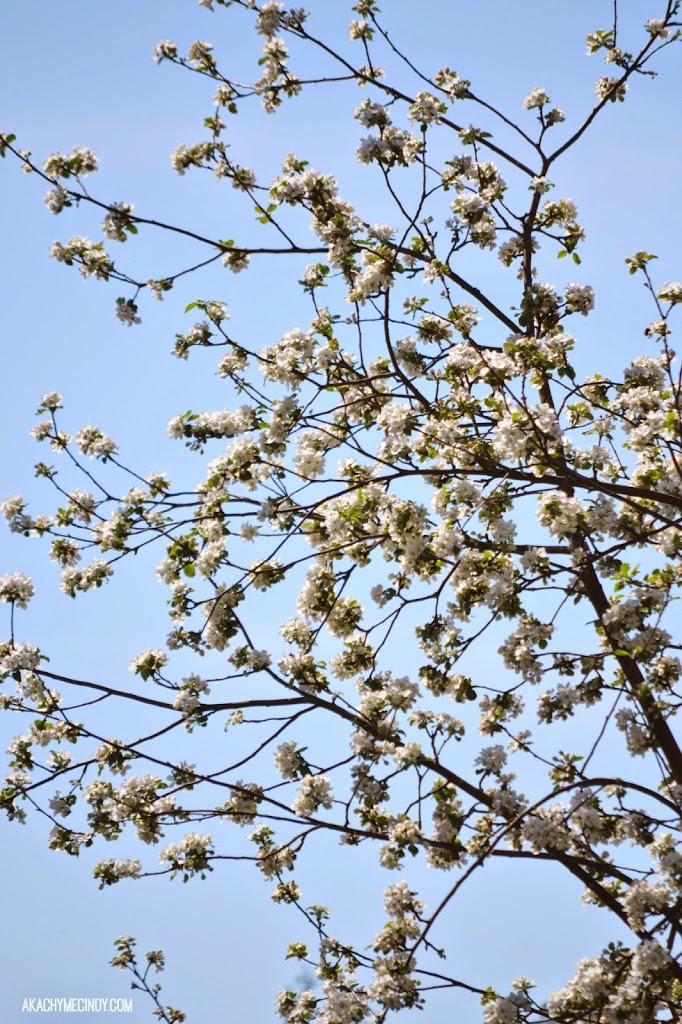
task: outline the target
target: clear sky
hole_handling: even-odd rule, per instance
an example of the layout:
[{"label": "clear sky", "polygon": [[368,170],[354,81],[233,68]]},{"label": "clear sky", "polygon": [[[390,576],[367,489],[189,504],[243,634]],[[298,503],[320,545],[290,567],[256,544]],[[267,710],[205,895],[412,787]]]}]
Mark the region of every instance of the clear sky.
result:
[{"label": "clear sky", "polygon": [[[40,394],[53,388],[64,394],[66,429],[92,422],[111,432],[136,468],[199,476],[199,465],[165,437],[166,421],[186,409],[218,409],[230,401],[206,359],[187,365],[169,356],[175,332],[190,325],[183,309],[200,294],[225,299],[236,317],[252,322],[255,347],[273,341],[307,314],[286,280],[269,279],[266,303],[257,266],[237,279],[217,267],[200,280],[184,278],[161,305],[145,302],[142,326],[126,330],[111,318],[117,288],[88,281],[46,257],[51,241],[97,231],[87,212],[51,217],[40,201],[45,188],[7,160],[0,167],[3,238],[0,261],[3,320],[0,497],[19,492],[35,500],[35,511],[50,511],[53,497],[33,480],[32,465],[42,454],[28,435]],[[213,16],[190,0],[119,0],[115,6],[72,0],[66,6],[41,1],[1,5],[0,126],[40,157],[81,144],[93,148],[103,170],[91,181],[99,198],[132,201],[138,213],[240,241],[253,229],[228,188],[221,189],[203,176],[177,178],[167,159],[178,143],[199,141],[211,106],[212,84],[149,59],[158,39],[213,41],[218,55],[243,66],[253,47],[245,19],[219,9]],[[131,931],[144,949],[163,946],[170,958],[164,996],[190,1013],[192,1024],[270,1020],[274,994],[297,974],[282,956],[298,925],[273,903],[252,865],[234,864],[188,886],[153,878],[99,892],[89,874],[98,857],[129,855],[133,847],[72,859],[46,849],[47,823],[34,818],[24,828],[0,822],[3,916],[0,938],[0,1021],[15,1024],[24,995],[127,995],[125,979],[106,966],[116,936]],[[682,141],[676,126],[682,82],[678,47],[659,59],[659,78],[635,81],[625,104],[611,106],[581,147],[553,173],[562,193],[577,200],[589,236],[578,278],[597,287],[597,310],[579,329],[579,360],[586,369],[615,370],[645,346],[641,331],[650,318],[639,281],[629,278],[622,260],[640,248],[658,254],[661,279],[680,279]],[[609,23],[611,0],[548,4],[543,0],[489,0],[485,3],[385,0],[395,35],[429,73],[446,64],[472,80],[474,90],[515,118],[527,117],[520,102],[533,87],[543,85],[574,127],[590,106],[603,65],[585,57],[584,35]],[[485,979],[504,988],[524,969],[526,952],[548,985],[559,985],[575,959],[612,937],[612,925],[590,910],[574,910],[576,891],[543,865],[532,865],[510,893],[502,870],[486,869],[447,923],[445,937],[461,963],[486,955]],[[168,627],[163,594],[152,587],[138,593],[134,608],[125,584],[141,576],[123,572],[106,591],[72,602],[58,592],[57,569],[47,563],[46,548],[1,531],[0,573],[22,570],[36,578],[37,598],[20,620],[21,635],[49,652],[55,669],[115,683],[139,649],[161,646]],[[275,171],[290,149],[339,177],[343,191],[373,207],[358,211],[372,221],[382,220],[381,202],[353,162],[359,130],[351,116],[356,94],[349,96],[347,120],[332,122],[323,93],[292,103],[276,118],[239,116],[233,130],[236,159]],[[350,862],[325,846],[308,869],[307,896],[334,904],[324,877],[333,869],[332,891],[348,893],[338,916],[338,934],[358,920],[367,928],[380,912],[379,890],[389,881],[368,857]],[[183,246],[145,230],[124,255],[143,276],[161,277],[184,264]],[[333,0],[309,3],[321,32],[345,31],[351,5]],[[626,30],[660,13],[661,0],[627,0]],[[436,1000],[428,1024],[451,1020],[451,1006]],[[2,717],[0,727],[3,743],[26,725]],[[429,901],[439,880],[413,876]],[[149,1008],[138,994],[133,1022],[149,1019]],[[525,918],[523,944],[514,947],[515,921]]]}]

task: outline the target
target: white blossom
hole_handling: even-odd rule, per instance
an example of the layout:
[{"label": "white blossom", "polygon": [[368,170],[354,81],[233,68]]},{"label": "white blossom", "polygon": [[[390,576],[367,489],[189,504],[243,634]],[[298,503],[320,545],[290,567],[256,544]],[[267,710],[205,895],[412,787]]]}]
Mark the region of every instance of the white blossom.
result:
[{"label": "white blossom", "polygon": [[0,601],[14,604],[18,607],[23,609],[27,607],[28,603],[33,596],[35,592],[33,584],[30,578],[25,574],[18,572],[14,572],[0,577]]}]

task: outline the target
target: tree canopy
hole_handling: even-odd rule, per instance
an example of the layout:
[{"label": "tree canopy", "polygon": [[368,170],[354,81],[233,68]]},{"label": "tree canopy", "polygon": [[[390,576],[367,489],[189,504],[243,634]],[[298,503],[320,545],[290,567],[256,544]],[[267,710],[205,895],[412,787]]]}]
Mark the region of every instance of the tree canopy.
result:
[{"label": "tree canopy", "polygon": [[[199,0],[224,26],[246,18],[258,37],[255,78],[237,79],[209,42],[158,42],[154,59],[212,83],[213,107],[200,142],[179,145],[170,159],[177,174],[209,173],[256,217],[251,237],[215,237],[99,195],[90,182],[99,158],[85,146],[37,159],[13,133],[0,136],[0,153],[48,188],[44,200],[51,214],[101,217],[101,241],[78,235],[52,244],[52,259],[116,286],[115,317],[135,329],[153,300],[173,301],[179,279],[191,275],[198,297],[183,311],[196,321],[176,334],[172,355],[190,361],[213,349],[227,395],[224,409],[182,411],[166,429],[199,465],[193,482],[147,471],[98,424],[67,429],[61,394],[43,393],[33,436],[48,451],[35,468],[55,502],[45,514],[16,494],[0,504],[10,531],[41,539],[61,571],[61,590],[72,599],[104,586],[128,588],[134,605],[138,554],[153,549],[171,620],[166,643],[137,653],[125,689],[106,678],[78,679],[20,626],[35,584],[20,571],[0,577],[0,599],[8,605],[9,639],[0,646],[1,708],[27,715],[27,726],[11,745],[0,805],[11,821],[47,815],[51,848],[76,856],[85,846],[102,849],[94,874],[101,888],[153,875],[204,879],[225,861],[250,859],[291,915],[290,957],[315,970],[315,984],[278,993],[275,1012],[288,1024],[380,1022],[428,1005],[432,992],[446,990],[471,1021],[635,1023],[682,1020],[682,749],[675,731],[682,673],[677,598],[682,579],[682,375],[670,341],[682,286],[647,250],[613,256],[646,290],[650,319],[632,327],[642,351],[616,374],[606,340],[586,357],[575,350],[596,292],[580,275],[587,234],[575,203],[552,180],[614,105],[627,121],[629,100],[679,47],[681,0],[670,0],[645,22],[622,4],[605,5],[610,21],[587,36],[588,56],[605,63],[588,110],[563,112],[541,85],[503,107],[485,100],[485,86],[449,68],[418,66],[374,0],[357,0],[346,38],[328,38],[315,27],[320,14],[269,0]],[[468,880],[502,859],[511,887],[522,864],[545,862],[613,922],[613,942],[567,967],[565,987],[549,993],[541,979],[511,978],[505,991],[491,986],[484,960],[473,978],[448,959],[447,925]],[[254,104],[271,114],[315,90],[324,91],[327,130],[353,103],[366,199],[350,202],[332,168],[314,169],[303,152],[279,154],[276,176],[246,165],[228,142],[231,119],[249,117]],[[383,925],[376,934],[335,935],[333,904],[344,897],[329,878],[329,908],[306,900],[306,868],[331,839],[361,866],[368,850],[386,872]],[[308,317],[293,324],[282,308],[280,335],[261,344],[257,309],[232,319],[229,300],[244,276],[261,274],[263,304],[276,274]],[[186,240],[188,259],[169,276],[146,277],[125,256],[150,231]],[[115,959],[152,995],[160,1019],[181,1021],[181,1012],[161,1005],[124,936]],[[440,875],[440,901],[427,906],[418,890],[426,866]],[[201,277],[213,263],[227,270],[221,294],[202,292]],[[105,845],[133,834],[140,850],[119,860]],[[109,736],[103,709],[113,708],[126,733]],[[157,950],[147,967],[164,966]]]}]

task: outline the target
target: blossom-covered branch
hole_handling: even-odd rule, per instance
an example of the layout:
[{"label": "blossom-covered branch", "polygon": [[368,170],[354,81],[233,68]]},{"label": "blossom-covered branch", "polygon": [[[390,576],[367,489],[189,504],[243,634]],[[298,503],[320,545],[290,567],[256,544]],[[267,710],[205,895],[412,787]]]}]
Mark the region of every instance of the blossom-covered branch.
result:
[{"label": "blossom-covered branch", "polygon": [[[199,39],[184,54],[168,39],[157,45],[154,57],[215,82],[214,113],[204,121],[209,137],[172,153],[175,171],[208,170],[256,211],[254,239],[216,239],[97,198],[83,180],[98,169],[95,155],[84,147],[37,162],[9,136],[0,136],[0,151],[51,186],[45,202],[52,213],[76,216],[80,203],[104,211],[101,242],[77,235],[52,247],[51,256],[92,278],[122,282],[133,292],[116,300],[116,317],[137,325],[144,287],[160,300],[179,278],[219,259],[233,273],[246,272],[254,255],[286,256],[284,275],[301,255],[320,258],[295,270],[311,315],[261,346],[221,297],[199,297],[184,311],[195,321],[172,340],[173,356],[187,361],[197,348],[215,349],[230,401],[224,409],[181,412],[166,429],[202,463],[195,485],[135,469],[103,427],[70,425],[59,393],[43,394],[33,435],[61,461],[35,470],[56,495],[57,509],[37,514],[20,494],[0,505],[10,530],[46,541],[69,598],[129,578],[137,551],[158,548],[157,579],[166,586],[170,625],[165,644],[124,655],[133,676],[129,687],[77,677],[20,637],[14,613],[30,603],[35,583],[19,572],[0,577],[0,599],[10,607],[10,636],[0,649],[1,707],[28,716],[29,726],[13,741],[0,806],[18,821],[32,808],[51,820],[50,846],[71,854],[134,831],[146,853],[163,840],[159,858],[103,858],[94,871],[101,887],[156,874],[205,878],[225,861],[251,859],[310,937],[292,942],[287,955],[314,967],[320,989],[280,992],[276,1010],[287,1023],[351,1024],[422,1006],[436,986],[475,997],[488,1024],[678,1020],[682,1014],[681,853],[682,751],[675,729],[682,673],[674,607],[682,580],[682,377],[669,339],[682,301],[682,283],[656,278],[650,252],[627,256],[628,269],[644,281],[651,308],[645,351],[608,376],[574,356],[581,325],[598,300],[591,284],[576,279],[586,237],[574,200],[558,193],[548,174],[566,152],[582,144],[606,107],[649,78],[662,52],[680,41],[679,2],[662,3],[659,15],[629,28],[638,45],[624,50],[625,13],[613,5],[613,25],[588,35],[588,53],[601,55],[615,74],[598,78],[589,111],[563,111],[540,85],[518,100],[518,116],[499,108],[450,67],[423,70],[400,46],[373,0],[357,0],[347,40],[323,40],[307,13],[274,0],[201,0],[216,16],[251,18],[259,41],[258,79],[244,83],[222,68],[211,44]],[[441,973],[438,935],[461,890],[492,860],[548,862],[613,919],[614,941],[599,955],[582,959],[565,987],[551,996],[520,977],[506,995],[490,987],[483,963],[475,979]],[[306,89],[361,86],[357,160],[379,184],[397,225],[376,223],[365,194],[353,205],[328,169],[314,170],[304,154],[288,153],[274,179],[236,162],[223,137],[227,119],[259,101],[270,114]],[[384,891],[385,923],[373,939],[333,936],[329,909],[303,899],[306,861],[321,835],[339,838],[350,858],[373,846],[384,869],[447,872],[441,899],[430,911],[404,877]],[[209,254],[140,281],[113,261],[106,246],[133,241],[139,229],[176,234]],[[89,715],[94,702],[134,708],[130,736],[107,738]],[[118,959],[172,1021],[184,1018],[157,1001],[125,936]],[[249,831],[231,839],[204,830],[225,821]],[[479,269],[494,259],[499,295]],[[163,753],[169,733],[188,760]],[[291,68],[311,52],[311,73]],[[464,103],[481,122],[466,127]]]}]

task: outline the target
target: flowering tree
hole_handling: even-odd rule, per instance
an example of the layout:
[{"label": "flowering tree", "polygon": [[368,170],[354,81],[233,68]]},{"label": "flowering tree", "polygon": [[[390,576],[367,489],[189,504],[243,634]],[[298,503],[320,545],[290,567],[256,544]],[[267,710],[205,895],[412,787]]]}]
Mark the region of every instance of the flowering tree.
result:
[{"label": "flowering tree", "polygon": [[[485,101],[474,85],[448,68],[421,69],[398,47],[373,0],[358,0],[347,43],[319,38],[311,15],[273,0],[199,0],[218,16],[252,18],[263,47],[255,82],[235,82],[207,42],[157,44],[155,58],[215,82],[215,107],[204,140],[173,152],[176,172],[207,170],[255,206],[264,240],[210,238],[136,213],[131,203],[100,201],[85,183],[98,161],[85,147],[37,161],[10,135],[0,136],[0,151],[49,186],[45,202],[54,215],[80,205],[102,209],[104,242],[77,236],[53,245],[51,255],[84,275],[123,285],[114,313],[123,324],[137,325],[144,296],[164,299],[178,277],[219,260],[234,274],[245,272],[255,254],[280,256],[310,301],[310,320],[259,349],[218,297],[196,299],[197,323],[175,337],[174,355],[185,360],[197,346],[215,348],[233,400],[231,408],[178,415],[168,433],[207,460],[192,490],[130,467],[114,440],[92,424],[67,434],[58,393],[43,394],[33,435],[67,462],[65,469],[38,462],[37,473],[58,492],[56,512],[35,515],[21,496],[6,498],[1,507],[11,531],[48,539],[67,596],[100,587],[143,546],[160,547],[157,577],[167,585],[171,623],[166,650],[144,649],[129,666],[138,678],[125,690],[56,670],[39,647],[17,636],[14,612],[33,596],[33,583],[19,572],[0,578],[0,598],[10,606],[10,638],[0,649],[4,708],[28,713],[32,723],[14,742],[0,803],[11,820],[35,807],[51,819],[50,847],[70,853],[135,831],[144,849],[139,859],[102,858],[94,871],[101,887],[152,874],[205,878],[217,861],[249,857],[308,931],[287,953],[315,967],[321,988],[279,993],[276,1012],[288,1023],[350,1024],[425,1004],[433,987],[468,993],[489,1024],[682,1020],[682,860],[678,836],[682,799],[682,751],[673,730],[682,668],[670,621],[682,550],[681,379],[668,338],[682,283],[656,283],[647,251],[625,260],[651,294],[647,349],[617,376],[577,374],[568,322],[590,314],[594,289],[569,280],[557,290],[544,276],[578,263],[585,236],[575,203],[554,193],[553,165],[580,143],[603,111],[654,72],[655,57],[680,40],[680,0],[669,0],[642,28],[617,21],[587,37],[588,51],[610,65],[587,115],[572,122],[539,86],[524,98],[518,123]],[[586,899],[614,919],[614,941],[599,955],[582,960],[562,990],[543,997],[522,977],[505,994],[447,967],[434,938],[463,885],[492,859],[545,861],[578,880]],[[225,140],[226,120],[259,101],[272,114],[300,91],[364,86],[355,115],[364,132],[356,153],[386,191],[398,227],[378,224],[343,198],[334,177],[290,153],[274,181],[236,162]],[[405,877],[385,889],[385,925],[374,938],[332,935],[328,908],[307,903],[297,880],[308,851],[325,832],[352,849],[373,845],[385,870],[418,871],[421,861],[443,875],[443,899],[429,910]],[[206,247],[206,259],[164,279],[138,280],[113,260],[109,245],[151,229],[179,234]],[[113,739],[88,720],[86,696],[129,707],[130,734]],[[207,732],[225,727],[230,726],[221,770],[201,768]],[[133,972],[171,1021],[183,1016],[159,1004],[125,937],[115,963]],[[183,731],[192,762],[165,755],[161,738]],[[264,609],[282,619],[266,650],[256,642]],[[502,302],[477,277],[499,260]],[[495,675],[475,671],[480,649],[500,654]],[[226,820],[248,832],[219,842],[210,824]],[[154,727],[136,732],[143,711],[154,715]]]}]

